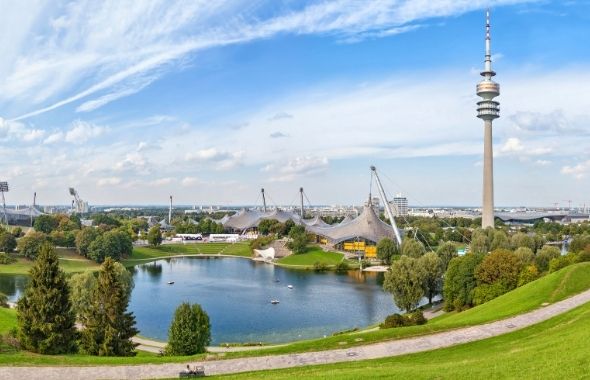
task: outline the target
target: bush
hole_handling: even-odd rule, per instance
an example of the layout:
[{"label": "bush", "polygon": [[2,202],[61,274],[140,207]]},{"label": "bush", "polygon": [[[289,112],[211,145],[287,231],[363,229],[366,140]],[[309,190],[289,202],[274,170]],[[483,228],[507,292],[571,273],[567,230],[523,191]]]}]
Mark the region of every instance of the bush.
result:
[{"label": "bush", "polygon": [[381,329],[400,327],[406,326],[406,318],[405,318],[401,315],[396,313],[391,315],[387,316],[385,320],[380,326]]},{"label": "bush", "polygon": [[324,272],[328,270],[328,265],[322,262],[315,262],[313,265],[313,270],[317,272]]},{"label": "bush", "polygon": [[361,264],[363,268],[367,268],[372,266],[372,262],[366,259],[362,259],[364,260],[361,260]]},{"label": "bush", "polygon": [[518,287],[519,285],[519,287],[535,280],[539,277],[539,272],[537,268],[534,264],[533,264],[526,266],[521,272],[519,276]]},{"label": "bush", "polygon": [[335,269],[337,273],[343,273],[348,272],[350,268],[347,262],[345,261],[341,261],[341,262],[337,264]]},{"label": "bush", "polygon": [[408,318],[411,323],[411,325],[423,325],[427,323],[427,319],[424,316],[422,310],[418,309],[419,310],[416,310],[412,313],[408,315]]},{"label": "bush", "polygon": [[6,265],[9,264],[16,262],[16,258],[9,254],[2,252],[0,252],[0,264]]},{"label": "bush", "polygon": [[1,292],[0,293],[0,307],[5,308],[9,308],[8,299],[7,295]]},{"label": "bush", "polygon": [[17,245],[16,239],[15,239],[14,235],[8,232],[1,232],[0,235],[0,252],[11,253],[13,252]]},{"label": "bush", "polygon": [[552,259],[549,264],[549,273],[553,273],[574,263],[577,261],[577,256],[578,255],[570,254],[566,256],[562,256]]},{"label": "bush", "polygon": [[380,329],[384,329],[418,325],[422,325],[427,323],[427,319],[425,318],[422,311],[418,309],[411,313],[403,315],[398,314],[398,313],[387,316],[384,322],[379,325]]},{"label": "bush", "polygon": [[587,246],[584,250],[579,252],[577,256],[577,262],[586,262],[590,261],[590,246]]},{"label": "bush", "polygon": [[260,249],[264,247],[269,245],[275,239],[274,236],[259,236],[259,237],[249,242],[250,247],[252,250],[256,249]]}]

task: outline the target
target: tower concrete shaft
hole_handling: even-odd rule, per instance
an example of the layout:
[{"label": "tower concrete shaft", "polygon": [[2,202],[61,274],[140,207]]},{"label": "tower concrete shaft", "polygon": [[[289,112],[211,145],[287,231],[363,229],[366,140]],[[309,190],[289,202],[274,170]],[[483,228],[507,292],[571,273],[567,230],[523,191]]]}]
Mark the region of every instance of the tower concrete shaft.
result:
[{"label": "tower concrete shaft", "polygon": [[486,17],[485,56],[484,67],[484,71],[480,73],[483,78],[476,88],[477,95],[483,99],[477,103],[478,118],[484,120],[484,155],[483,178],[482,228],[494,227],[494,198],[493,175],[493,149],[492,126],[493,120],[499,117],[499,102],[492,99],[500,95],[500,86],[495,82],[491,78],[497,74],[492,70],[490,24],[490,14],[487,10]]}]

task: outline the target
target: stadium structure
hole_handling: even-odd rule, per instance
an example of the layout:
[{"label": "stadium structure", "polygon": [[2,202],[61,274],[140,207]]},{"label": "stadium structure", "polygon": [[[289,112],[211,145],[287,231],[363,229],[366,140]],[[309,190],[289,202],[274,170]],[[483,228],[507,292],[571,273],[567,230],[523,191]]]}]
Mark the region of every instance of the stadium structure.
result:
[{"label": "stadium structure", "polygon": [[[256,235],[259,224],[264,220],[276,220],[282,223],[290,220],[296,224],[303,225],[308,233],[313,235],[317,243],[329,246],[339,250],[358,252],[364,253],[365,257],[376,257],[376,244],[383,238],[390,238],[401,245],[401,234],[396,225],[393,215],[376,171],[375,167],[371,167],[372,176],[375,180],[381,197],[381,202],[385,207],[385,211],[392,224],[386,223],[380,219],[371,195],[356,218],[347,216],[338,224],[330,225],[325,222],[317,215],[308,219],[302,218],[303,213],[303,199],[299,212],[281,210],[276,208],[269,211],[263,195],[263,210],[249,209],[243,209],[231,216],[225,216],[221,219],[213,221],[222,224],[227,232],[245,235]],[[300,188],[301,197],[304,193]]]}]

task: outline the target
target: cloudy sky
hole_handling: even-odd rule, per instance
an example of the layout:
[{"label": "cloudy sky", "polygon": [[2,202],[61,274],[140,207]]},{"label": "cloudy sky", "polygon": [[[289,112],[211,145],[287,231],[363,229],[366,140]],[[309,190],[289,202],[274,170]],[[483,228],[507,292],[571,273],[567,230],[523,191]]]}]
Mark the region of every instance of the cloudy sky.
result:
[{"label": "cloudy sky", "polygon": [[295,204],[299,187],[303,185],[311,204],[359,204],[370,190],[369,165],[376,164],[389,195],[402,192],[413,205],[479,205],[481,197],[482,122],[475,117],[475,88],[483,63],[484,9],[491,5],[494,65],[501,88],[501,118],[494,123],[496,204],[504,206],[590,204],[590,96],[587,89],[590,82],[590,1],[478,0],[279,0],[28,1],[0,0],[0,177],[11,184],[8,203],[29,203],[35,190],[40,204],[69,204],[68,186],[73,186],[92,204],[165,204],[170,193],[182,204],[260,204],[259,189],[264,186],[272,204]]}]

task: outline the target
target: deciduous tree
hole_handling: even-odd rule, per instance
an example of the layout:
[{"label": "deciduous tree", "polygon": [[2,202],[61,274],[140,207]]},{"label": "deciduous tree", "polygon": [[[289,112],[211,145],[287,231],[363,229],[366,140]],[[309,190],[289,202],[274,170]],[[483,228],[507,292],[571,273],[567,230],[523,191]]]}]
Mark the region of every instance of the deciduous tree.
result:
[{"label": "deciduous tree", "polygon": [[205,352],[207,346],[210,342],[211,338],[209,317],[199,304],[182,303],[175,311],[174,317],[169,329],[169,339],[165,351],[167,355],[192,355]]},{"label": "deciduous tree", "polygon": [[384,289],[392,294],[395,303],[401,309],[410,312],[415,309],[424,295],[424,285],[425,274],[419,259],[403,255],[392,264],[390,271],[385,274],[385,279],[383,285]]}]

